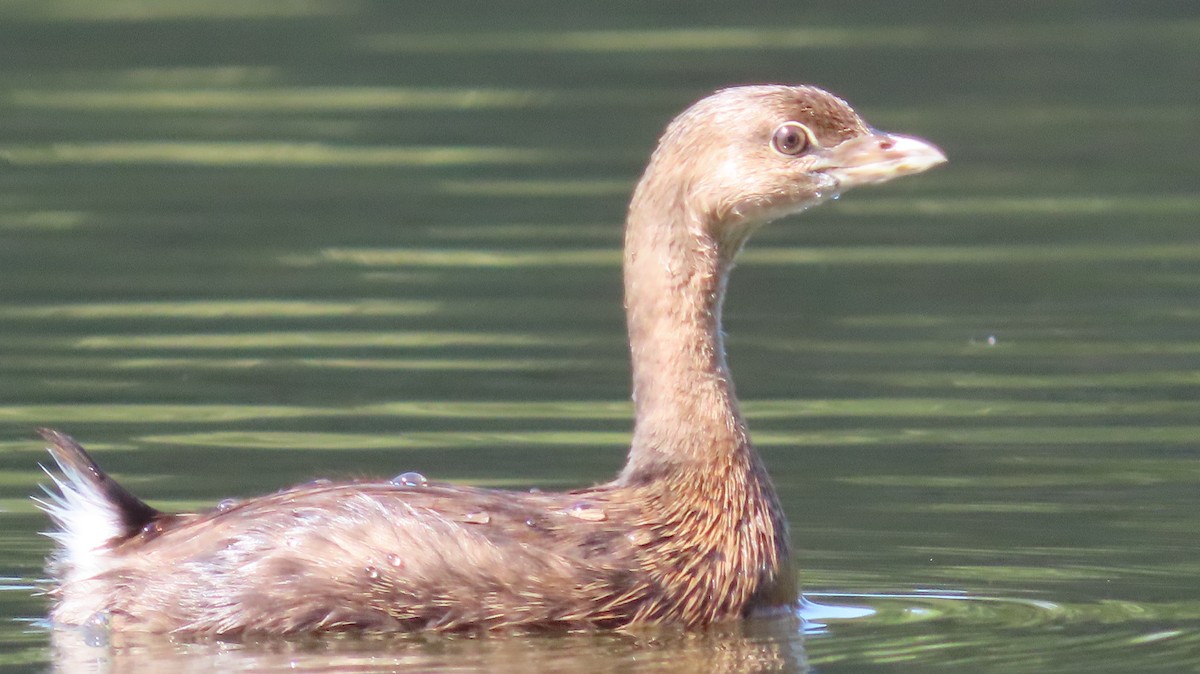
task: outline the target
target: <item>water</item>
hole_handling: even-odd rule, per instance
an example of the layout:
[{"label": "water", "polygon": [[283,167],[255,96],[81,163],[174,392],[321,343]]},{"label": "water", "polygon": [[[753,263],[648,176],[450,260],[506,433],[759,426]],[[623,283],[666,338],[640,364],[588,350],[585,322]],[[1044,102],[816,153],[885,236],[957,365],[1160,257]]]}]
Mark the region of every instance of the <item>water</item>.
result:
[{"label": "water", "polygon": [[[0,7],[0,420],[0,671],[464,671],[1175,672],[1199,669],[1200,585],[1194,538],[1200,507],[1200,248],[1197,244],[1200,17],[1192,3],[804,3],[693,3],[687,12],[641,3],[481,3],[475,6],[288,0],[273,3],[51,0]],[[755,621],[704,632],[489,638],[414,636],[193,645],[45,628],[37,586],[48,544],[30,500],[46,458],[30,429],[47,424],[78,435],[123,482],[162,509],[201,507],[315,479],[418,472],[434,480],[547,491],[605,481],[620,467],[630,427],[617,249],[627,194],[663,124],[690,101],[719,86],[746,81],[812,81],[844,94],[875,125],[936,140],[952,160],[935,173],[860,192],[763,231],[751,244],[729,290],[729,355],[750,422],[790,514],[807,605],[798,618]]]}]

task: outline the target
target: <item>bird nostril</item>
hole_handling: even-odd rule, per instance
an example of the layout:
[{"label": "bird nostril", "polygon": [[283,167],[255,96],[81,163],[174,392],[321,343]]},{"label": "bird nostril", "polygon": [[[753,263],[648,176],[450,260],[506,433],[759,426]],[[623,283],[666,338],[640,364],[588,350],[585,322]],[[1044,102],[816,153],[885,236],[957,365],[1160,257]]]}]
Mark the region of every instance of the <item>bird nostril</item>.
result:
[{"label": "bird nostril", "polygon": [[895,146],[895,142],[890,139],[885,140],[879,140],[879,148],[882,150],[891,150]]}]

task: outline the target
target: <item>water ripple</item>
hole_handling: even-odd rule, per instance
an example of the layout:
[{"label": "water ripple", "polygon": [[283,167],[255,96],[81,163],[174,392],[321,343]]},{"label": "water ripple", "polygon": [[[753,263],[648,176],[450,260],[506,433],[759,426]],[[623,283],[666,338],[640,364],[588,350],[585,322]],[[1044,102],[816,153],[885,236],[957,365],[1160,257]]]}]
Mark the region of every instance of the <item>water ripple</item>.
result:
[{"label": "water ripple", "polygon": [[1109,652],[1109,662],[1122,664],[1119,671],[1146,671],[1152,667],[1168,666],[1170,671],[1192,671],[1200,635],[1196,630],[1164,626],[1166,620],[1177,624],[1200,621],[1200,604],[1193,602],[1128,602],[1105,600],[1075,603],[1020,597],[993,597],[941,591],[898,593],[811,593],[798,613],[805,620],[817,623],[807,631],[822,637],[808,644],[810,664],[819,665],[839,663],[937,663],[951,671],[991,671],[1001,665],[1008,671],[1077,672],[1081,662],[1100,663]]}]

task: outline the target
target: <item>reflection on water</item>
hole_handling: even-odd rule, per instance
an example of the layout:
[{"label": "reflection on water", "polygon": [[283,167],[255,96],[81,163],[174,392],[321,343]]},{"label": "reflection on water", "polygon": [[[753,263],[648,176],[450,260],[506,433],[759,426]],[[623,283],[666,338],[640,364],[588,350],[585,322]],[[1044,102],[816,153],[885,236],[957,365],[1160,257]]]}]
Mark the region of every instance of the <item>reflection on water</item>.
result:
[{"label": "reflection on water", "polygon": [[[101,627],[51,629],[55,672],[215,671],[248,672],[303,671],[383,671],[393,667],[432,671],[488,671],[687,672],[752,673],[827,671],[852,661],[863,665],[919,664],[936,655],[938,668],[973,667],[989,661],[1020,662],[1035,671],[1069,671],[1070,657],[1126,657],[1131,650],[1154,666],[1157,648],[1190,649],[1200,644],[1194,630],[1160,627],[1171,621],[1200,619],[1200,604],[1147,606],[1111,601],[1072,606],[1034,598],[992,597],[934,591],[899,594],[810,594],[796,616],[722,626],[700,633],[657,631],[560,635],[493,635],[489,636],[415,635],[273,639],[244,642],[183,643],[158,636],[111,634]],[[972,637],[1000,631],[1017,637],[1008,642]],[[1099,638],[1096,627],[1116,626]]]},{"label": "reflection on water", "polygon": [[305,318],[363,316],[404,316],[423,315],[435,312],[439,305],[432,301],[406,301],[384,300],[338,302],[286,300],[229,300],[223,301],[125,302],[117,303],[61,304],[37,306],[18,306],[0,307],[0,317],[7,319],[91,318],[96,319],[121,318],[186,318],[205,319],[239,317],[260,321],[272,318]]},{"label": "reflection on water", "polygon": [[96,21],[130,21],[134,22],[188,19],[228,20],[233,19],[274,18],[278,19],[339,14],[352,10],[356,4],[353,0],[336,3],[319,0],[275,0],[265,3],[243,3],[236,0],[212,0],[201,5],[183,0],[123,0],[117,3],[96,3],[85,0],[47,0],[30,4],[18,3],[5,10],[6,15],[14,19],[76,23]]},{"label": "reflection on water", "polygon": [[797,618],[726,626],[701,633],[658,632],[641,634],[549,635],[472,637],[468,636],[417,636],[403,635],[365,638],[279,639],[247,643],[177,644],[160,637],[97,634],[84,629],[52,631],[55,671],[97,674],[147,672],[358,672],[369,671],[506,672],[574,671],[623,673],[628,671],[743,673],[796,673],[809,671]]},{"label": "reflection on water", "polygon": [[[185,110],[241,110],[278,112],[348,110],[387,110],[523,108],[544,104],[567,102],[567,97],[547,91],[481,88],[459,89],[446,88],[430,89],[387,87],[330,87],[231,89],[166,89],[162,87],[209,84],[208,71],[179,73],[165,82],[163,77],[147,83],[144,78],[133,83],[141,86],[154,85],[154,90],[111,91],[107,90],[19,90],[12,93],[11,104],[24,107],[48,109],[113,109],[142,111],[154,109]],[[258,74],[251,72],[249,77],[236,76],[241,84]],[[222,83],[227,84],[228,77],[222,77]]]},{"label": "reflection on water", "polygon": [[1074,49],[1107,48],[1124,41],[1163,40],[1185,45],[1200,37],[1200,21],[1115,20],[1080,21],[1076,17],[1069,24],[1053,22],[990,24],[985,27],[893,24],[859,25],[852,28],[834,27],[780,28],[761,26],[750,28],[733,27],[702,29],[678,28],[660,30],[552,31],[540,32],[510,31],[503,33],[438,34],[426,35],[407,33],[366,37],[367,45],[379,51],[598,52],[727,51],[785,49],[928,49],[932,45],[969,50],[1002,51],[1064,45],[1063,33],[1069,31],[1072,38],[1067,46]]},{"label": "reflection on water", "polygon": [[0,147],[0,157],[16,166],[59,164],[85,165],[98,164],[237,166],[284,166],[293,168],[307,166],[398,166],[419,167],[496,164],[507,165],[560,163],[571,160],[571,153],[556,154],[546,150],[482,147],[353,147],[316,144],[250,143],[139,143],[57,144],[48,147]]},{"label": "reflection on water", "polygon": [[[627,5],[476,3],[460,10],[427,3],[336,1],[45,0],[0,5],[0,422],[0,645],[1,671],[368,671],[1005,672],[1191,671],[1200,668],[1200,567],[1193,542],[1200,511],[1200,281],[1194,131],[1200,123],[1198,91],[1200,21],[1188,3],[806,3],[801,18],[790,3],[696,3],[685,16]],[[47,629],[41,583],[46,521],[30,504],[45,456],[30,429],[52,424],[79,436],[122,481],[160,508],[200,508],[319,477],[385,477],[412,470],[437,480],[523,489],[579,487],[611,478],[628,444],[630,411],[619,280],[620,223],[630,189],[662,124],[689,101],[716,87],[747,81],[812,81],[843,93],[880,125],[935,139],[952,158],[946,171],[850,197],[759,233],[732,282],[726,318],[731,360],[744,410],[789,512],[806,603],[797,617],[679,633],[297,640],[195,644],[117,636],[115,644],[88,646],[98,635]]]}]

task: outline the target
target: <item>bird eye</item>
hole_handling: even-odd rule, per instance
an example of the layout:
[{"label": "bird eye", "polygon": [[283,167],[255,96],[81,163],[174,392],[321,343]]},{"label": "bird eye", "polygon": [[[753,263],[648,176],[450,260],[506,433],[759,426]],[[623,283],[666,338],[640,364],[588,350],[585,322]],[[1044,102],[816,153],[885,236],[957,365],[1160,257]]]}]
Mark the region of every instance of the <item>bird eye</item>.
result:
[{"label": "bird eye", "polygon": [[786,155],[798,155],[807,149],[811,143],[811,133],[807,127],[797,122],[788,122],[779,126],[773,133],[772,144],[775,150]]}]

